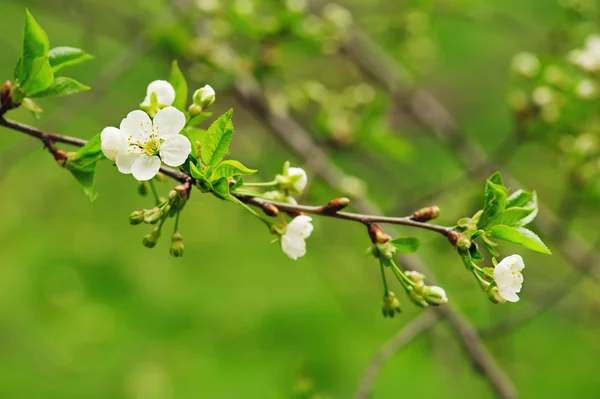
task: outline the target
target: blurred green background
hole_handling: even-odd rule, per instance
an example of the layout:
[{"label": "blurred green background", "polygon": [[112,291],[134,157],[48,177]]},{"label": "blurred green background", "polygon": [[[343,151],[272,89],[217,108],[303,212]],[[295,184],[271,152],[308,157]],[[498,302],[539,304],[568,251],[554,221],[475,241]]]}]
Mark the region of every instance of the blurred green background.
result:
[{"label": "blurred green background", "polygon": [[[184,259],[169,257],[167,236],[151,251],[140,245],[147,227],[128,225],[129,212],[149,205],[150,198],[139,198],[133,178],[120,174],[106,161],[97,173],[98,201],[90,203],[70,175],[56,166],[39,142],[9,130],[0,129],[0,398],[238,398],[351,397],[368,361],[381,344],[421,312],[400,295],[405,310],[398,318],[384,319],[380,314],[381,292],[378,264],[364,255],[368,242],[363,228],[335,220],[316,220],[307,256],[295,262],[287,259],[262,225],[238,207],[195,191],[182,216],[181,230],[187,247]],[[511,57],[520,50],[547,51],[557,26],[569,30],[564,8],[555,1],[472,0],[418,1],[351,0],[341,3],[354,13],[354,21],[409,71],[413,87],[426,87],[447,104],[467,136],[492,153],[511,131],[512,119],[506,103]],[[186,13],[179,19],[168,1],[67,0],[45,1],[3,0],[2,5],[0,78],[9,79],[20,50],[24,10],[27,6],[50,36],[50,44],[82,47],[96,59],[72,70],[71,75],[94,89],[73,98],[39,101],[45,112],[38,122],[22,109],[10,112],[9,117],[55,132],[87,138],[118,122],[142,101],[148,82],[166,78],[174,53],[193,33],[188,23],[196,17]],[[571,264],[548,242],[555,255],[550,257],[519,249],[527,264],[521,302],[495,307],[482,293],[443,238],[418,231],[423,243],[418,254],[433,270],[451,299],[479,330],[532,309],[549,288],[572,278],[572,293],[528,323],[507,333],[484,336],[484,341],[524,398],[599,397],[600,381],[597,377],[600,303],[597,282],[573,277]],[[441,223],[451,224],[480,207],[484,180],[457,180],[464,172],[455,156],[414,123],[391,129],[403,136],[397,160],[360,145],[341,146],[315,134],[337,165],[366,182],[369,195],[389,213],[454,182],[436,202],[442,209]],[[450,329],[442,321],[386,363],[375,387],[374,398],[493,398],[493,393],[467,360]],[[217,91],[215,114],[234,107],[235,132],[231,153],[269,180],[286,160],[299,161],[231,92],[231,80],[188,60],[184,71],[196,88],[209,82]],[[558,154],[536,140],[500,155],[501,171],[513,174],[528,189],[536,189],[542,201],[556,208],[565,192],[567,174]],[[356,80],[357,72],[329,54],[317,57],[292,40],[282,47],[282,75],[264,82],[272,91],[310,78],[337,89]],[[591,243],[598,238],[599,213],[596,200],[591,200],[567,212],[571,230],[584,234]],[[320,203],[340,194],[315,178],[305,202]],[[419,38],[408,37],[404,29],[410,19],[417,19]],[[517,251],[505,244],[503,255]],[[250,46],[245,57],[255,57]],[[318,114],[311,123],[320,127]],[[166,194],[171,182],[160,188]]]}]

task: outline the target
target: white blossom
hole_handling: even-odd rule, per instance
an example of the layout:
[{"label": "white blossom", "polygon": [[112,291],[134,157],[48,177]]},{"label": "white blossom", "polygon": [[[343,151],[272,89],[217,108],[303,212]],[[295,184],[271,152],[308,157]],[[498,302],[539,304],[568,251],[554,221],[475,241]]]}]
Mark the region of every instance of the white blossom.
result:
[{"label": "white blossom", "polygon": [[281,238],[281,246],[284,253],[289,257],[294,260],[305,255],[306,253],[306,246],[305,239],[309,237],[313,231],[313,227],[311,223],[312,218],[308,216],[303,215],[295,217],[287,226],[285,232]]},{"label": "white blossom", "polygon": [[216,94],[214,90],[211,86],[207,84],[201,88],[196,91],[193,96],[193,100],[195,104],[202,106],[204,108],[211,106],[215,102]]},{"label": "white blossom", "polygon": [[291,180],[298,179],[293,182],[293,187],[297,192],[302,193],[306,186],[308,180],[306,172],[302,168],[296,167],[290,167],[288,170],[288,175],[293,179]]},{"label": "white blossom", "polygon": [[523,276],[521,272],[525,266],[522,257],[516,254],[505,258],[494,268],[494,279],[497,285],[500,296],[510,302],[515,302],[519,301],[518,293],[521,291],[523,280]]},{"label": "white blossom", "polygon": [[582,79],[577,85],[575,90],[577,95],[580,99],[585,100],[594,99],[597,95],[598,89],[596,85],[592,80],[588,79]]},{"label": "white blossom", "polygon": [[163,106],[171,106],[175,100],[176,94],[175,90],[172,85],[168,82],[164,80],[157,80],[152,82],[148,85],[147,90],[146,96],[144,100],[141,105],[144,106],[150,106],[150,98],[152,93],[155,93],[158,103]]},{"label": "white blossom", "polygon": [[528,78],[534,77],[539,71],[541,66],[539,61],[537,57],[533,54],[529,52],[522,52],[515,55],[512,61],[511,67],[514,72]]},{"label": "white blossom", "polygon": [[583,49],[575,49],[569,53],[568,58],[570,62],[589,72],[600,72],[600,35],[594,34],[596,35],[591,35],[587,38]]},{"label": "white blossom", "polygon": [[106,127],[101,134],[101,147],[103,152],[108,159],[115,161],[120,172],[126,174],[132,174],[137,180],[142,181],[150,180],[159,172],[161,161],[170,166],[176,167],[184,163],[191,151],[191,144],[187,138],[179,133],[184,127],[186,122],[185,114],[173,107],[168,107],[159,111],[152,121],[146,112],[138,110],[132,111],[122,121],[119,128],[113,127]]}]

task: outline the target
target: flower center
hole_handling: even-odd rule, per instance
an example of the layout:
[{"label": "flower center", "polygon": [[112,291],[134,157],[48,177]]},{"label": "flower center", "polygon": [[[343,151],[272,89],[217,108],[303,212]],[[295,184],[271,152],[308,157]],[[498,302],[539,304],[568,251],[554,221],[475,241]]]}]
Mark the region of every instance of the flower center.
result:
[{"label": "flower center", "polygon": [[150,156],[159,154],[158,153],[160,148],[161,140],[157,138],[152,138],[147,141],[143,144],[142,149],[145,154]]}]

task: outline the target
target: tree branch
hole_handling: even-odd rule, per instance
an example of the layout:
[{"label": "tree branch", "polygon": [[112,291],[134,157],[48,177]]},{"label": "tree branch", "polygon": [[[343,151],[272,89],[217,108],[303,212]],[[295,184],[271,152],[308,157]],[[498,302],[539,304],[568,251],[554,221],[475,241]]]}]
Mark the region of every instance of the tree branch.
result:
[{"label": "tree branch", "polygon": [[355,399],[366,399],[370,398],[378,375],[385,362],[420,335],[434,326],[439,319],[437,314],[429,310],[422,313],[421,315],[414,319],[382,345],[372,358],[361,379],[358,387],[353,397]]}]

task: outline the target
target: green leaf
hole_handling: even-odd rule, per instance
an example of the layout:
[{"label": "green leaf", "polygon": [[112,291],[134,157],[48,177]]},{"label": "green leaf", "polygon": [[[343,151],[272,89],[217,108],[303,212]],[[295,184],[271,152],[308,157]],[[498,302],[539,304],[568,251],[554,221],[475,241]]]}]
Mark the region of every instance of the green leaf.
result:
[{"label": "green leaf", "polygon": [[188,120],[187,125],[188,127],[195,126],[201,123],[212,115],[212,112],[203,112],[191,118]]},{"label": "green leaf", "polygon": [[205,164],[214,167],[220,163],[228,151],[234,129],[232,121],[232,109],[231,109],[218,118],[209,128],[203,138],[201,145],[201,155]]},{"label": "green leaf", "polygon": [[66,96],[75,94],[84,91],[90,90],[90,87],[86,86],[75,80],[70,78],[64,77],[58,77],[53,81],[49,87],[41,91],[29,96],[29,97],[34,98],[54,96]]},{"label": "green leaf", "polygon": [[251,169],[248,168],[238,161],[232,160],[226,160],[222,162],[214,169],[212,177],[214,179],[221,177],[230,177],[238,175],[248,175],[256,173],[257,170]]},{"label": "green leaf", "polygon": [[212,182],[211,181],[213,192],[217,197],[224,199],[228,199],[229,197],[229,182],[227,178],[226,177],[222,177],[217,180]]},{"label": "green leaf", "polygon": [[537,235],[528,229],[521,227],[514,227],[503,225],[495,225],[490,232],[491,236],[525,247],[532,250],[546,254],[551,254],[550,250],[545,245]]},{"label": "green leaf", "polygon": [[87,196],[93,201],[97,198],[98,194],[95,190],[94,183],[95,173],[97,162],[104,158],[101,148],[101,139],[99,134],[88,141],[86,145],[82,147],[79,151],[68,158],[64,166],[65,168],[69,170],[82,186]]},{"label": "green leaf", "polygon": [[537,208],[529,208],[513,207],[505,210],[501,213],[495,216],[488,222],[487,227],[491,227],[495,225],[506,225],[511,226],[515,225],[520,226],[527,224],[521,222],[529,217]]},{"label": "green leaf", "polygon": [[205,178],[205,173],[199,170],[196,165],[192,162],[189,162],[189,165],[190,173],[194,179],[201,179]]},{"label": "green leaf", "polygon": [[507,199],[507,208],[516,207],[525,207],[528,203],[532,201],[534,193],[530,193],[523,190],[518,190],[510,195]]},{"label": "green leaf", "polygon": [[48,57],[39,57],[34,60],[28,77],[22,85],[22,89],[27,97],[31,97],[32,95],[45,90],[51,85],[54,79],[54,75],[51,67],[49,63]]},{"label": "green leaf", "polygon": [[499,171],[497,171],[488,178],[489,181],[495,184],[502,186],[504,185],[502,177]]},{"label": "green leaf", "polygon": [[492,176],[486,183],[485,192],[484,205],[483,212],[478,222],[478,227],[483,228],[487,225],[490,219],[504,210],[506,206],[508,190],[503,186],[494,182],[501,181],[501,178],[498,173]]},{"label": "green leaf", "polygon": [[389,242],[396,248],[396,253],[405,254],[412,253],[416,252],[420,244],[420,242],[417,238],[413,237],[399,237]]},{"label": "green leaf", "polygon": [[472,242],[471,247],[470,245],[469,252],[470,254],[472,259],[474,260],[481,261],[485,259],[479,250],[477,244],[474,242]]},{"label": "green leaf", "polygon": [[13,71],[13,77],[15,81],[19,79],[19,76],[21,72],[22,64],[22,57],[19,57]]},{"label": "green leaf", "polygon": [[169,82],[175,90],[176,95],[175,100],[172,105],[176,108],[184,112],[187,104],[188,91],[188,87],[185,78],[179,68],[176,60],[172,61],[172,66],[169,78]]},{"label": "green leaf", "polygon": [[16,77],[22,83],[28,79],[32,74],[35,60],[43,57],[47,57],[49,48],[49,43],[48,36],[35,20],[27,8],[25,21],[23,46],[21,58],[19,70]]},{"label": "green leaf", "polygon": [[49,50],[48,55],[50,63],[55,73],[61,70],[62,68],[79,64],[88,60],[93,59],[93,56],[84,52],[84,51],[78,48],[70,47],[62,46],[64,47],[56,47]]},{"label": "green leaf", "polygon": [[38,114],[42,113],[43,109],[36,103],[32,100],[28,98],[23,99],[23,100],[21,105],[25,108],[31,112],[37,117],[39,117]]},{"label": "green leaf", "polygon": [[532,209],[532,212],[526,217],[521,220],[518,224],[520,226],[524,226],[530,223],[537,217],[539,209],[538,204],[537,193],[534,191],[531,195],[531,199],[528,203],[523,206],[526,209]]}]

